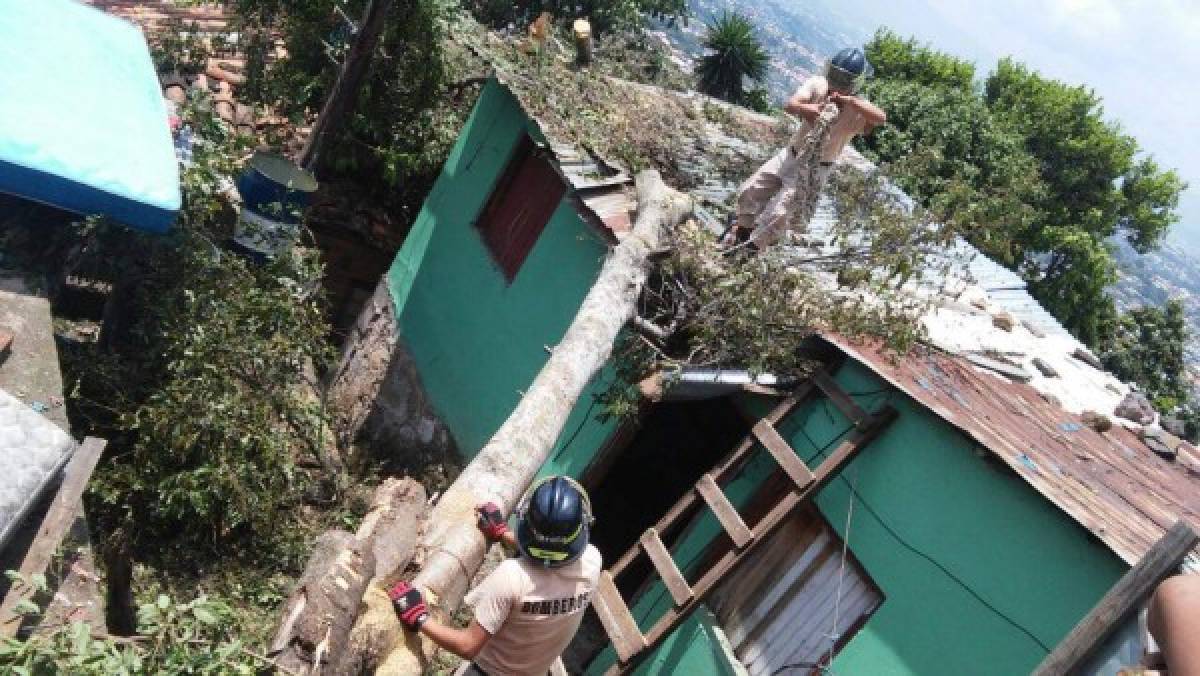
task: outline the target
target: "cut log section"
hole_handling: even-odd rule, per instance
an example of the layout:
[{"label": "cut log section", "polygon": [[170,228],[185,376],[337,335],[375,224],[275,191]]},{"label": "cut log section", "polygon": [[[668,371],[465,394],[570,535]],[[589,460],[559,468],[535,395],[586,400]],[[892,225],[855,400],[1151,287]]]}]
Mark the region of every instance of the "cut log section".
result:
[{"label": "cut log section", "polygon": [[412,556],[426,502],[424,489],[412,479],[388,479],[376,490],[370,509],[355,535],[339,530],[328,531],[318,538],[308,564],[295,589],[283,607],[281,622],[268,653],[283,668],[305,674],[348,673],[353,670],[343,666],[368,661],[369,643],[351,638],[365,592],[379,569],[391,572],[404,567]]}]

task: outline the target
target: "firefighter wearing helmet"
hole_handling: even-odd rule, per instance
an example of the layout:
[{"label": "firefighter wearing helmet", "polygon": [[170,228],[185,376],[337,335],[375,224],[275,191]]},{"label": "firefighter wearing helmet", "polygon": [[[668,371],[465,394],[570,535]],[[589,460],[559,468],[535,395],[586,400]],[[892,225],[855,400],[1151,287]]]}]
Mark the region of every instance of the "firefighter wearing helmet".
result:
[{"label": "firefighter wearing helmet", "polygon": [[[838,52],[828,63],[824,75],[815,75],[806,80],[784,106],[785,111],[802,119],[802,124],[790,142],[741,185],[737,199],[735,220],[722,240],[727,246],[748,240],[759,249],[774,243],[784,230],[788,217],[788,200],[774,199],[788,181],[794,181],[801,171],[818,171],[817,186],[823,185],[836,160],[846,145],[854,136],[867,133],[886,122],[885,112],[858,94],[863,83],[874,71],[860,48],[846,48]],[[813,128],[814,121],[826,105],[832,103],[838,107],[838,116],[831,126],[816,167],[803,167],[798,159],[800,145]]]},{"label": "firefighter wearing helmet", "polygon": [[477,507],[478,525],[489,542],[500,542],[520,554],[503,562],[464,598],[474,609],[474,618],[466,629],[451,628],[430,618],[420,591],[401,581],[388,592],[402,624],[409,630],[422,633],[443,648],[467,660],[457,674],[494,676],[545,675],[575,634],[598,580],[602,567],[601,553],[588,542],[593,518],[587,494],[577,482],[566,476],[550,476],[539,481],[525,494],[516,509],[517,525],[515,534],[508,527],[500,508],[491,502]]}]

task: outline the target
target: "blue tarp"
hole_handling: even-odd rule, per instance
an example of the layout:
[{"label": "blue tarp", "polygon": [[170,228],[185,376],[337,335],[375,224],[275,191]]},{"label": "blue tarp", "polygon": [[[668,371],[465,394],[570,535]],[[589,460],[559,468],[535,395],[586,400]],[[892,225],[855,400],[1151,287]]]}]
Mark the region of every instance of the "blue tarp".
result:
[{"label": "blue tarp", "polygon": [[0,0],[0,191],[78,213],[107,215],[133,227],[155,232],[167,231],[181,206],[179,177],[164,100],[144,37],[136,26],[72,0]]}]

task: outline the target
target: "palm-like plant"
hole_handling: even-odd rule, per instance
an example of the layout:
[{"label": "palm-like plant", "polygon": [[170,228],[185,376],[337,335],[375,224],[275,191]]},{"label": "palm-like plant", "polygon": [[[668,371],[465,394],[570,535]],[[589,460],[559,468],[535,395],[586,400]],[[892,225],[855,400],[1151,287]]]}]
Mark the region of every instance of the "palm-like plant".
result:
[{"label": "palm-like plant", "polygon": [[746,96],[744,80],[760,81],[765,77],[769,63],[769,57],[755,33],[753,24],[746,16],[736,12],[726,12],[713,23],[709,24],[704,44],[709,53],[702,59],[698,69],[700,89],[710,95],[735,103],[743,103]]}]

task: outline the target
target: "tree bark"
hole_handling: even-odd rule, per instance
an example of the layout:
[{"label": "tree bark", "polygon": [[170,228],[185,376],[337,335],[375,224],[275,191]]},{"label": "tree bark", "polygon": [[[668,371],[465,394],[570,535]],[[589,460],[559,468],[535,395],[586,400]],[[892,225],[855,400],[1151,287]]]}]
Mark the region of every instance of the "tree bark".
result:
[{"label": "tree bark", "polygon": [[[633,229],[613,249],[568,330],[511,415],[447,491],[431,513],[430,526],[420,543],[419,558],[423,555],[422,568],[413,581],[440,612],[450,616],[458,607],[470,581],[482,562],[487,544],[475,525],[474,506],[492,500],[509,513],[545,461],[583,389],[607,361],[618,332],[635,314],[636,302],[647,277],[648,255],[660,247],[663,232],[676,226],[691,213],[692,200],[664,185],[657,171],[643,171],[637,177],[638,214]],[[433,644],[402,635],[376,673],[404,675],[420,673],[433,650]],[[396,619],[380,608],[387,598],[373,589],[366,597],[367,613],[395,626]]]},{"label": "tree bark", "polygon": [[358,31],[339,72],[333,88],[325,101],[302,152],[299,164],[304,168],[315,173],[321,159],[321,154],[330,138],[336,135],[348,113],[352,110],[371,59],[372,54],[384,27],[385,21],[393,0],[369,0]]},{"label": "tree bark", "polygon": [[352,640],[352,631],[365,591],[378,570],[390,571],[403,568],[411,558],[415,548],[421,520],[426,508],[425,491],[412,479],[388,479],[375,492],[371,507],[355,535],[339,530],[327,531],[318,538],[307,566],[295,589],[283,607],[281,623],[269,651],[279,665],[296,673],[315,674],[338,672],[341,664],[355,661],[359,643]]}]

